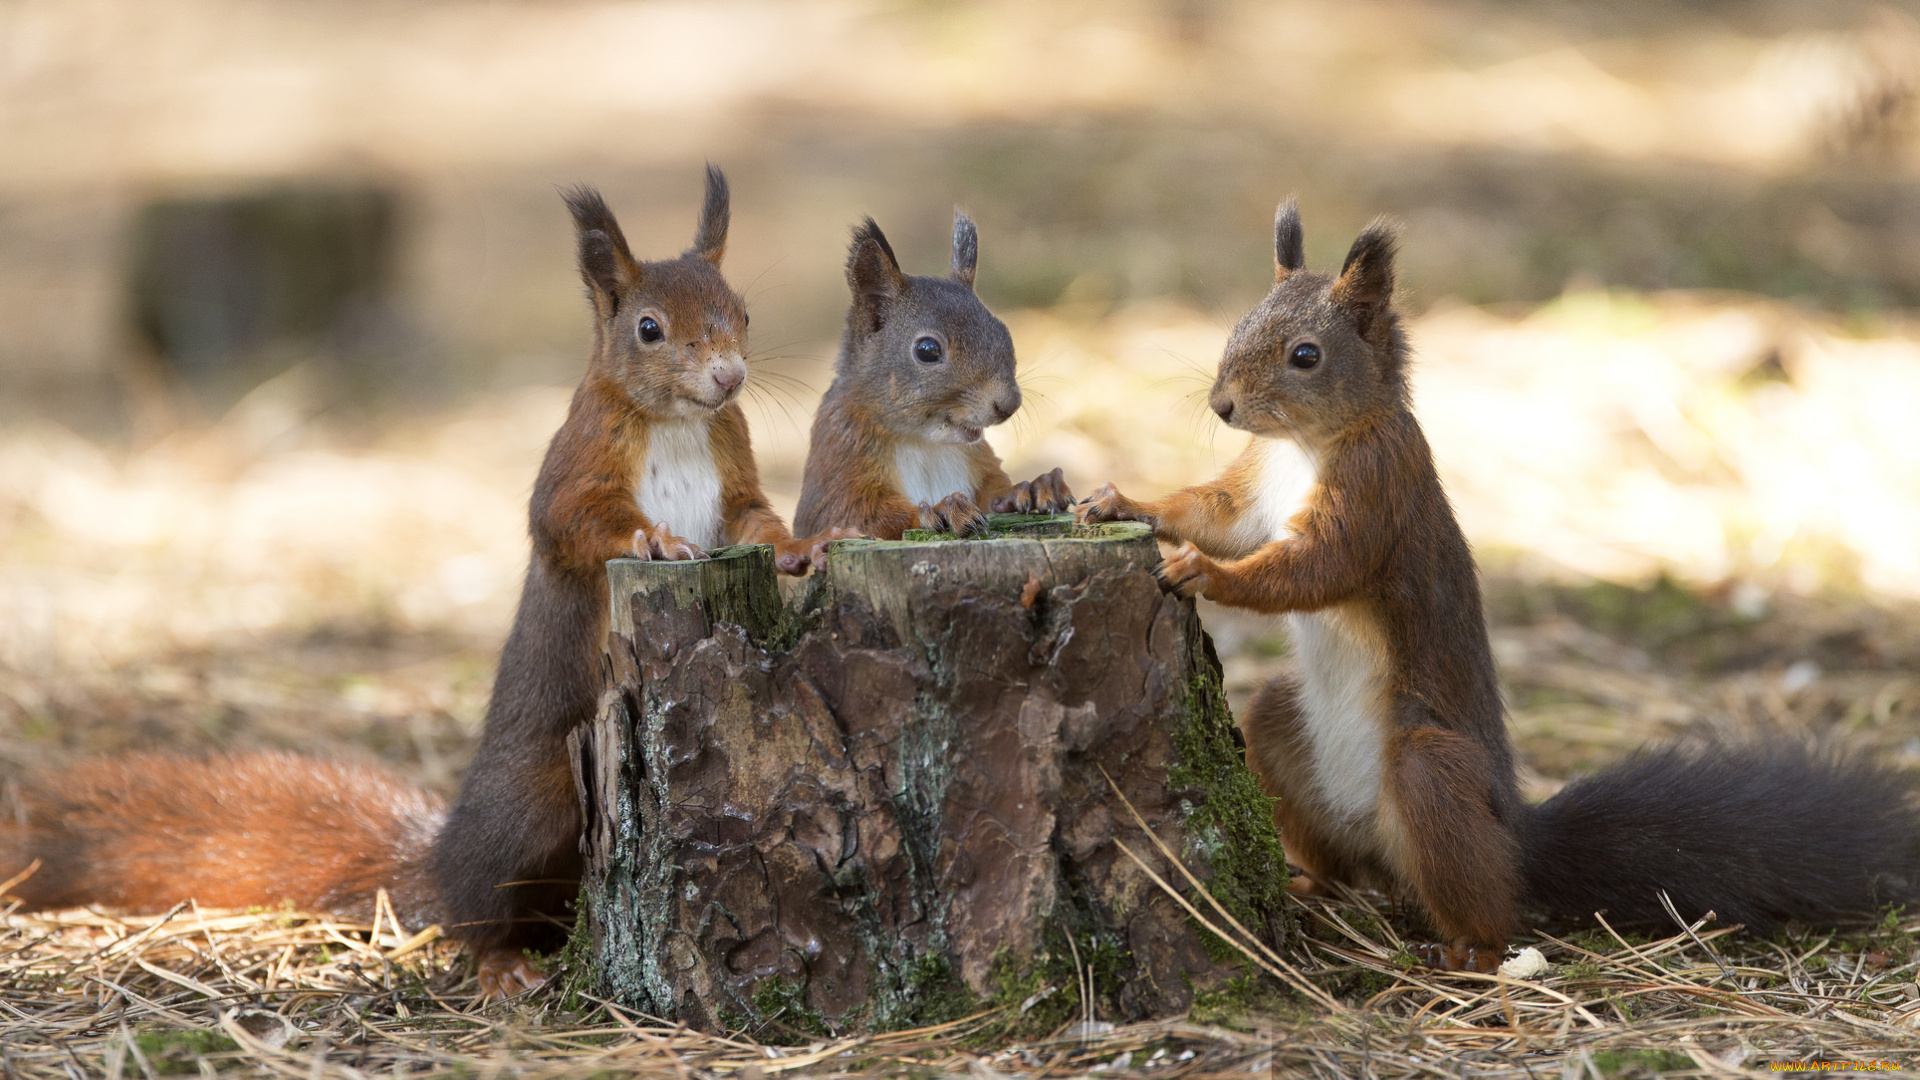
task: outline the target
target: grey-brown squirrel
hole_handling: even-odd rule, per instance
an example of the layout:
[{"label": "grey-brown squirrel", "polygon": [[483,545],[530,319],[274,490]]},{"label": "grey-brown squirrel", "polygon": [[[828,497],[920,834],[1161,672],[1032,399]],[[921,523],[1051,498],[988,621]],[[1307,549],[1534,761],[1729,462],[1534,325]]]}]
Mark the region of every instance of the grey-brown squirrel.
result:
[{"label": "grey-brown squirrel", "polygon": [[1920,893],[1920,824],[1914,775],[1866,759],[1815,752],[1790,739],[1644,750],[1532,807],[1521,800],[1473,562],[1409,402],[1407,341],[1393,304],[1395,229],[1377,221],[1356,238],[1337,278],[1305,270],[1300,219],[1290,200],[1275,219],[1276,284],[1231,334],[1208,402],[1224,422],[1255,437],[1217,480],[1144,503],[1107,485],[1079,508],[1085,521],[1140,520],[1178,547],[1155,571],[1169,589],[1256,611],[1286,614],[1297,670],[1266,685],[1242,717],[1249,764],[1273,797],[1288,857],[1312,879],[1384,887],[1418,899],[1444,941],[1421,949],[1422,960],[1439,967],[1492,970],[1525,911],[1576,921],[1603,910],[1614,923],[1669,924],[1660,893],[1688,920],[1709,912],[1762,932],[1786,920],[1825,925]]},{"label": "grey-brown squirrel", "polygon": [[609,609],[605,562],[621,556],[671,560],[703,557],[706,546],[771,543],[781,571],[800,574],[842,530],[795,540],[763,495],[738,394],[746,381],[747,307],[718,270],[729,226],[729,186],[710,166],[694,247],[675,259],[639,262],[599,193],[582,187],[565,193],[576,227],[580,268],[595,312],[593,358],[536,479],[529,515],[533,552],[514,624],[504,646],[478,749],[452,810],[376,766],[310,760],[287,754],[246,754],[197,759],[156,753],[94,760],[28,782],[23,793],[24,819],[0,834],[0,882],[38,861],[39,868],[12,889],[30,910],[88,904],[162,910],[188,897],[227,908],[292,902],[302,908],[367,916],[384,887],[400,920],[414,928],[438,921],[476,951],[483,992],[501,997],[541,980],[522,947],[556,943],[555,921],[577,892],[579,822],[565,736],[594,712]]},{"label": "grey-brown squirrel", "polygon": [[949,529],[961,535],[986,531],[985,507],[998,512],[1066,511],[1074,504],[1059,468],[1030,481],[1012,482],[983,436],[984,429],[1009,419],[1021,405],[1012,337],[973,292],[978,246],[975,225],[963,214],[956,214],[950,271],[946,278],[905,275],[880,227],[870,218],[855,230],[846,267],[852,298],[833,381],[815,415],[795,525],[803,533],[851,527],[879,539],[899,539],[907,528]]}]

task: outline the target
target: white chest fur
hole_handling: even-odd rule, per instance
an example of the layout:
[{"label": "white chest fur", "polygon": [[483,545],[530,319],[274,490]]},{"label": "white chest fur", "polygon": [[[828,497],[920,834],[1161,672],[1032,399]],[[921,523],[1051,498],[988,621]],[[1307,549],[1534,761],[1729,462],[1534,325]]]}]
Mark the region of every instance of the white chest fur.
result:
[{"label": "white chest fur", "polygon": [[1321,793],[1335,817],[1350,819],[1371,815],[1379,798],[1388,707],[1384,642],[1368,611],[1355,604],[1308,612],[1289,613],[1288,623],[1300,681],[1300,712],[1312,759],[1312,770]]},{"label": "white chest fur", "polygon": [[634,499],[642,512],[656,524],[665,522],[672,533],[705,548],[723,545],[720,499],[722,486],[712,450],[709,419],[703,418],[667,421],[651,428],[645,457],[638,465]]},{"label": "white chest fur", "polygon": [[1250,451],[1257,456],[1257,467],[1253,480],[1250,505],[1235,526],[1241,540],[1252,547],[1284,538],[1290,531],[1289,522],[1305,504],[1315,484],[1316,470],[1313,460],[1294,441],[1256,438]]},{"label": "white chest fur", "polygon": [[[1385,643],[1368,610],[1358,603],[1309,612],[1295,612],[1288,615],[1289,634],[1298,667],[1301,715],[1312,761],[1312,772],[1329,809],[1338,819],[1353,820],[1371,816],[1378,802],[1387,726],[1386,662]],[[1252,548],[1285,538],[1292,533],[1290,523],[1307,502],[1317,481],[1313,459],[1293,441],[1258,439],[1253,447],[1259,458],[1248,510],[1239,520],[1240,538]]]},{"label": "white chest fur", "polygon": [[909,500],[915,503],[935,504],[955,492],[973,493],[971,452],[965,444],[920,442],[899,443],[895,453],[895,466],[901,490]]}]

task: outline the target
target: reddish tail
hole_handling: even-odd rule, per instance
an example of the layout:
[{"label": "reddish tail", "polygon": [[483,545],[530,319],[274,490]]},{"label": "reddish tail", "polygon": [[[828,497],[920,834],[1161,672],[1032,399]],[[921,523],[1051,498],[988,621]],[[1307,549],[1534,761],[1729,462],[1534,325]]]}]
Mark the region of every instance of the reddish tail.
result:
[{"label": "reddish tail", "polygon": [[40,861],[38,869],[8,891],[30,910],[92,905],[142,911],[164,910],[189,898],[209,907],[240,908],[288,903],[303,910],[370,917],[378,890],[384,887],[401,922],[416,929],[439,919],[437,891],[428,872],[428,853],[446,813],[440,800],[376,766],[333,762],[274,752],[200,758],[152,753],[89,761],[27,784],[0,817],[0,883]]}]

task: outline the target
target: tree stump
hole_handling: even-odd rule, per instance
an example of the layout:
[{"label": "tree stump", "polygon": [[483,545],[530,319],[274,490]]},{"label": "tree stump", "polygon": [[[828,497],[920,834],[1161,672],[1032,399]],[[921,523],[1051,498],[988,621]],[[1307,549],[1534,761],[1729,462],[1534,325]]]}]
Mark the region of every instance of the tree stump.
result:
[{"label": "tree stump", "polygon": [[1080,527],[1069,519],[995,514],[991,539],[840,542],[791,603],[783,603],[769,547],[730,547],[699,563],[613,561],[607,690],[597,719],[573,735],[587,865],[582,916],[602,989],[623,1005],[706,1029],[747,1028],[763,1039],[894,1028],[957,1018],[1001,1004],[1000,1023],[1041,1034],[1078,1015],[1117,1020],[1172,1015],[1242,974],[1238,955],[1198,926],[1115,842],[1124,843],[1168,882],[1192,891],[1139,828],[1134,811],[1243,924],[1283,945],[1293,929],[1283,904],[1286,870],[1267,800],[1248,771],[1220,689],[1220,666],[1191,602],[1162,593],[1149,572],[1160,556],[1148,528],[1133,523]]}]

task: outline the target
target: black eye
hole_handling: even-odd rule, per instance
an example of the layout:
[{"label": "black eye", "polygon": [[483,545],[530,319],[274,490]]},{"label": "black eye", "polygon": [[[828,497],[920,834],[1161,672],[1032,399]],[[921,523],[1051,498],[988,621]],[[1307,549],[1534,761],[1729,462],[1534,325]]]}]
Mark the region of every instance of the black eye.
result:
[{"label": "black eye", "polygon": [[943,359],[944,351],[939,341],[931,336],[922,336],[915,341],[913,348],[913,354],[918,361],[928,364],[938,363]]},{"label": "black eye", "polygon": [[742,325],[743,329],[750,326],[750,314],[746,312],[742,312]]},{"label": "black eye", "polygon": [[1288,362],[1291,367],[1304,370],[1311,369],[1317,366],[1321,359],[1321,352],[1317,345],[1310,343],[1302,343],[1295,346],[1289,355]]},{"label": "black eye", "polygon": [[649,343],[657,343],[663,339],[664,333],[657,321],[650,317],[643,317],[639,323],[639,335],[642,342]]}]

